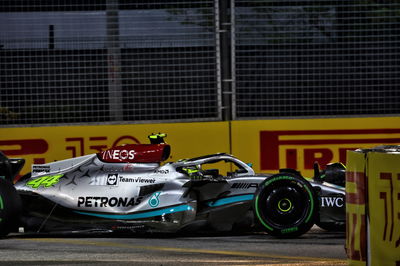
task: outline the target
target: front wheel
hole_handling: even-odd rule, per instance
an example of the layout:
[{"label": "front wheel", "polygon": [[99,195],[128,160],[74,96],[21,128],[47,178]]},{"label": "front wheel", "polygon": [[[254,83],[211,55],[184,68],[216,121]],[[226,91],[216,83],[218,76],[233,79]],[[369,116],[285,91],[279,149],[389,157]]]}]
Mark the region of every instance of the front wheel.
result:
[{"label": "front wheel", "polygon": [[17,192],[11,182],[0,177],[0,238],[4,237],[13,230],[17,229],[21,212],[21,200]]},{"label": "front wheel", "polygon": [[253,204],[254,211],[257,219],[262,225],[267,233],[277,237],[287,238],[299,236],[307,232],[314,224],[318,209],[315,192],[309,182],[302,177],[291,173],[281,173],[272,176],[263,181],[256,192]]}]

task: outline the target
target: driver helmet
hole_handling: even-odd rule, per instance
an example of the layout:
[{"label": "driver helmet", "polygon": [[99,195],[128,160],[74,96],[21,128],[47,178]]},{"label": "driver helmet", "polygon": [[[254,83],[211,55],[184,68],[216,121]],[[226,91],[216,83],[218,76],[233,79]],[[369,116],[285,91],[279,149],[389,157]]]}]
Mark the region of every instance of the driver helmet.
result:
[{"label": "driver helmet", "polygon": [[201,168],[199,165],[195,165],[191,166],[185,167],[182,169],[190,178],[200,178],[202,177]]}]

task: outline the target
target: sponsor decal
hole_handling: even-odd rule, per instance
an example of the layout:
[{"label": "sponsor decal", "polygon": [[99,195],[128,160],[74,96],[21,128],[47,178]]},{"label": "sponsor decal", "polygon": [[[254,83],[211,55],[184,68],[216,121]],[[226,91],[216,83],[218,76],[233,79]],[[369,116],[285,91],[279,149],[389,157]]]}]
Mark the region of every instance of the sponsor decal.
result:
[{"label": "sponsor decal", "polygon": [[118,186],[120,182],[121,183],[131,183],[148,184],[152,184],[156,183],[156,179],[154,178],[133,177],[125,177],[120,174],[116,173],[111,173],[106,176],[102,175],[93,177],[90,183],[90,185],[109,186]]},{"label": "sponsor decal", "polygon": [[113,150],[107,150],[103,152],[102,153],[102,159],[105,160],[128,160],[126,159],[133,160],[135,157],[135,151],[133,150],[119,150],[115,149]]},{"label": "sponsor decal", "polygon": [[80,207],[126,207],[133,206],[137,205],[141,203],[142,197],[135,198],[131,197],[132,198],[124,197],[78,197],[77,206]]},{"label": "sponsor decal", "polygon": [[129,163],[127,164],[123,167],[123,171],[132,171],[134,169],[134,165]]},{"label": "sponsor decal", "polygon": [[150,207],[154,208],[158,206],[160,202],[159,199],[159,195],[160,197],[161,192],[156,192],[149,198],[148,203]]},{"label": "sponsor decal", "polygon": [[109,174],[107,178],[107,182],[106,183],[107,185],[116,186],[118,185],[118,174]]},{"label": "sponsor decal", "polygon": [[155,183],[155,178],[146,178],[138,177],[130,178],[126,178],[122,176],[120,176],[119,179],[120,182],[126,182],[143,183]]},{"label": "sponsor decal", "polygon": [[233,189],[245,189],[254,188],[258,188],[258,183],[233,183],[231,187]]},{"label": "sponsor decal", "polygon": [[367,254],[367,235],[366,202],[367,200],[366,195],[367,177],[364,172],[366,168],[365,159],[365,154],[353,152],[347,153],[349,162],[346,174],[346,244],[345,244],[347,256],[349,260],[362,261],[366,262]]},{"label": "sponsor decal", "polygon": [[[378,213],[374,215],[375,220],[376,224],[382,227],[383,224],[385,229],[383,230],[382,235],[377,238],[382,238],[384,242],[388,243],[394,243],[394,247],[397,248],[400,246],[400,235],[393,237],[397,227],[398,227],[400,219],[400,209],[399,205],[400,201],[400,173],[380,172],[379,174],[378,189],[372,193],[377,202],[378,196],[380,201],[380,206],[383,206],[384,212],[384,216],[382,220]],[[379,223],[379,222],[383,220],[383,223]],[[395,196],[397,191],[397,197]],[[369,201],[373,200],[371,198]],[[397,215],[395,214],[397,211]]]},{"label": "sponsor decal", "polygon": [[41,187],[47,188],[53,186],[59,182],[59,180],[63,175],[64,174],[60,174],[58,175],[53,175],[40,177],[27,182],[25,185],[35,189]]},{"label": "sponsor decal", "polygon": [[47,141],[43,139],[22,139],[18,140],[0,140],[0,142],[1,150],[8,156],[15,156],[35,154],[43,154],[47,152],[49,146]]},{"label": "sponsor decal", "polygon": [[169,170],[167,169],[158,169],[154,171],[154,173],[159,174],[169,174]]},{"label": "sponsor decal", "polygon": [[[25,173],[29,172],[32,164],[44,164],[45,162],[44,154],[48,153],[49,147],[49,143],[44,139],[20,139],[16,140],[0,140],[0,149],[5,155],[10,157],[25,158],[26,163],[23,169],[20,173],[20,176],[17,176],[17,180]],[[28,155],[30,158],[26,158]]]},{"label": "sponsor decal", "polygon": [[32,172],[35,173],[49,173],[50,171],[50,166],[43,166],[37,165],[33,165],[32,168]]},{"label": "sponsor decal", "polygon": [[283,234],[287,234],[293,232],[298,231],[298,227],[290,227],[292,228],[288,228],[281,230],[282,235]]},{"label": "sponsor decal", "polygon": [[102,167],[102,171],[107,172],[119,172],[121,171],[121,167],[113,165],[105,165]]},{"label": "sponsor decal", "polygon": [[[275,177],[270,179],[266,182],[264,183],[264,187],[267,186],[273,182],[281,180],[294,180],[296,179],[290,176],[277,176],[279,177]],[[300,185],[299,183],[298,185]]]},{"label": "sponsor decal", "polygon": [[[341,129],[333,130],[291,130],[269,131],[260,131],[260,148],[261,170],[277,170],[281,168],[287,168],[298,169],[304,167],[304,169],[313,169],[313,163],[317,160],[320,165],[325,165],[333,161],[346,162],[346,154],[347,150],[354,150],[360,147],[383,144],[395,144],[400,143],[400,129],[353,129],[349,130]],[[388,135],[388,137],[382,137],[382,135]]]},{"label": "sponsor decal", "polygon": [[326,196],[322,196],[324,197],[321,197],[321,207],[343,207],[345,203],[345,201],[343,197]]},{"label": "sponsor decal", "polygon": [[142,229],[146,228],[145,225],[131,225],[129,226],[111,226],[112,230],[131,230]]}]

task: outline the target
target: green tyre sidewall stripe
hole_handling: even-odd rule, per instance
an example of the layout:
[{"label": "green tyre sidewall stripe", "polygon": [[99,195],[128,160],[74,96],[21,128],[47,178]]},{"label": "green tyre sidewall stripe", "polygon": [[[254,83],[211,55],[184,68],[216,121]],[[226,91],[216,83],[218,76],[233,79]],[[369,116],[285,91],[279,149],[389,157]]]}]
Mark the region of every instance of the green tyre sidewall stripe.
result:
[{"label": "green tyre sidewall stripe", "polygon": [[266,224],[263,220],[260,215],[258,204],[259,196],[257,196],[255,200],[255,204],[256,208],[255,207],[256,213],[256,214],[260,222],[268,229],[272,231],[273,231],[273,228]]},{"label": "green tyre sidewall stripe", "polygon": [[[268,230],[273,231],[274,229],[265,223],[263,218],[261,217],[259,207],[258,200],[259,202],[259,195],[257,195],[255,201],[255,206],[256,214],[259,220]],[[265,183],[262,184],[261,189],[262,189],[266,186],[276,181],[283,180],[283,179],[290,180],[294,180],[294,178],[289,176],[281,176],[267,180]],[[284,177],[286,178],[281,178]]]},{"label": "green tyre sidewall stripe", "polygon": [[305,221],[307,223],[309,222],[312,216],[314,209],[314,198],[312,193],[308,187],[309,186],[304,186],[308,193],[310,201],[310,206],[311,204],[310,210],[308,216]]},{"label": "green tyre sidewall stripe", "polygon": [[276,230],[282,231],[280,230],[282,229],[275,229],[266,223],[263,218],[261,214],[261,211],[259,205],[259,198],[262,193],[261,192],[264,188],[274,182],[282,180],[295,181],[295,182],[300,184],[303,189],[307,192],[308,198],[310,202],[310,207],[308,211],[306,219],[299,225],[298,226],[309,223],[315,212],[315,205],[313,192],[310,189],[304,182],[308,182],[308,181],[297,178],[287,175],[281,175],[274,178],[268,179],[261,185],[260,189],[260,193],[257,193],[254,203],[256,216],[263,226],[272,232]]}]

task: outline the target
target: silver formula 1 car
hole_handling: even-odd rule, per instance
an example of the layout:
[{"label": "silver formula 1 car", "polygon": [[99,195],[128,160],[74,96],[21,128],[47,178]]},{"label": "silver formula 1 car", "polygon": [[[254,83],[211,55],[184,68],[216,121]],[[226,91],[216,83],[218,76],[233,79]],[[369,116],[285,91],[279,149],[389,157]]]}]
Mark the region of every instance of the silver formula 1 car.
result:
[{"label": "silver formula 1 car", "polygon": [[151,144],[135,144],[115,147],[99,153],[45,164],[33,165],[31,174],[22,177],[16,182],[12,182],[24,163],[24,159],[9,159],[1,153],[0,158],[0,229],[0,235],[4,237],[10,232],[22,227],[25,232],[162,232],[174,232],[201,229],[227,231],[246,226],[264,231],[276,237],[296,237],[306,232],[316,223],[323,228],[330,230],[344,229],[345,219],[345,195],[343,179],[345,169],[335,164],[320,172],[316,167],[314,180],[306,180],[296,171],[284,168],[279,174],[256,174],[251,166],[228,154],[214,154],[201,157],[162,164],[170,156],[170,146],[164,142],[165,134],[150,135]]}]

